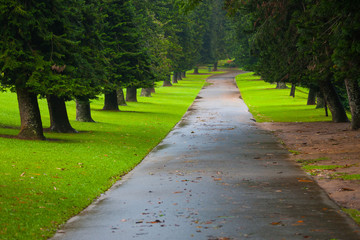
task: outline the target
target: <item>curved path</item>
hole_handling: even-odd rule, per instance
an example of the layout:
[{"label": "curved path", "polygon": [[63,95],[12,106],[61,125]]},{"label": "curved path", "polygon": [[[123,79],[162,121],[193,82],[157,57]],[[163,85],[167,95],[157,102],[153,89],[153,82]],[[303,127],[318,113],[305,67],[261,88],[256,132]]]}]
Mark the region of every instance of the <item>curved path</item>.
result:
[{"label": "curved path", "polygon": [[281,147],[270,133],[259,129],[253,124],[252,117],[242,100],[233,79],[239,72],[235,72],[213,77],[207,81],[213,84],[202,89],[194,103],[181,121],[156,149],[151,152],[141,164],[119,182],[99,200],[78,216],[72,219],[53,239],[59,240],[138,239],[176,240],[199,239],[203,240],[228,239],[267,239],[272,240],[319,239],[324,240],[336,239],[351,240],[360,239],[358,234],[359,230],[351,220],[342,214],[338,206],[331,201],[321,188],[317,185],[296,166],[287,159],[288,152]]}]

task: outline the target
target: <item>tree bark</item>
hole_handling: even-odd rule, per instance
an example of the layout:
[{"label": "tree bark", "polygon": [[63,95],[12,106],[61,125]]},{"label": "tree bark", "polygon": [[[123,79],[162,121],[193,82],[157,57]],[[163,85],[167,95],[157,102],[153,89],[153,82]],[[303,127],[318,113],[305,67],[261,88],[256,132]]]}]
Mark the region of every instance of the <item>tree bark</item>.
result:
[{"label": "tree bark", "polygon": [[170,80],[164,80],[163,85],[163,87],[168,87],[172,86],[171,81],[170,82],[171,75],[168,75],[168,79]]},{"label": "tree bark", "polygon": [[123,106],[127,106],[125,99],[124,93],[122,88],[121,88],[116,91],[117,93],[117,99],[118,105]]},{"label": "tree bark", "polygon": [[318,92],[317,90],[316,97],[316,109],[323,108],[325,107],[325,100],[323,95],[320,90]]},{"label": "tree bark", "polygon": [[92,119],[91,114],[90,103],[89,99],[85,98],[77,98],[76,101],[76,120],[82,122],[96,122]]},{"label": "tree bark", "polygon": [[352,116],[351,125],[352,130],[356,130],[360,128],[360,90],[359,86],[358,81],[357,79],[345,79],[345,84],[347,92],[349,104]]},{"label": "tree bark", "polygon": [[117,98],[117,94],[116,90],[111,90],[113,91],[105,92],[105,98],[103,110],[118,111],[119,111]]},{"label": "tree bark", "polygon": [[43,130],[41,117],[36,94],[30,92],[25,88],[17,88],[16,89],[19,109],[21,122],[21,128],[18,137],[22,139],[45,140],[45,138],[43,134]]},{"label": "tree bark", "polygon": [[150,87],[151,93],[155,93],[155,88],[153,86],[151,89]]},{"label": "tree bark", "polygon": [[330,111],[332,114],[332,121],[335,122],[347,122],[349,121],[344,108],[334,87],[329,76],[323,80],[319,81],[319,86],[322,91],[325,100],[328,106]]},{"label": "tree bark", "polygon": [[182,74],[182,78],[186,78],[186,71],[183,71]]},{"label": "tree bark", "polygon": [[292,95],[293,99],[295,97],[296,85],[295,83],[292,83],[290,94],[291,97]]},{"label": "tree bark", "polygon": [[307,105],[315,105],[316,103],[316,92],[314,88],[310,88],[309,91],[307,102]]},{"label": "tree bark", "polygon": [[152,88],[142,88],[141,92],[141,96],[146,97],[151,97],[151,92]]},{"label": "tree bark", "polygon": [[217,60],[214,64],[213,69],[213,71],[218,71],[218,64]]},{"label": "tree bark", "polygon": [[182,73],[181,72],[177,72],[177,80],[182,80]]},{"label": "tree bark", "polygon": [[128,87],[126,93],[126,101],[129,102],[137,102],[137,88],[135,87]]},{"label": "tree bark", "polygon": [[194,68],[194,73],[192,74],[199,74],[199,68],[197,67]]},{"label": "tree bark", "polygon": [[77,133],[77,131],[73,128],[72,127],[69,121],[65,103],[64,99],[55,95],[47,95],[47,99],[49,112],[50,116],[50,130],[54,132],[63,133]]},{"label": "tree bark", "polygon": [[174,72],[172,78],[172,83],[174,84],[178,83],[178,72]]},{"label": "tree bark", "polygon": [[280,82],[275,83],[278,85],[276,85],[276,89],[285,89],[289,88],[287,87],[285,82],[280,81]]}]

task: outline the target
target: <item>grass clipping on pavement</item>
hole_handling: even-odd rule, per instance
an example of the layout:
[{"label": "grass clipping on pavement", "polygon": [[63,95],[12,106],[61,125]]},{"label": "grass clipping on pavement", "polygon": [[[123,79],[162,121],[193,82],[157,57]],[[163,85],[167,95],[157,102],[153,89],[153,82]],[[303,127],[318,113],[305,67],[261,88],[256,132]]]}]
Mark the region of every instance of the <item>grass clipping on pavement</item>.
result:
[{"label": "grass clipping on pavement", "polygon": [[[73,134],[45,133],[48,141],[30,141],[0,137],[0,159],[1,167],[0,190],[0,208],[1,212],[0,229],[0,239],[46,239],[54,234],[58,227],[68,219],[81,211],[123,175],[135,167],[168,133],[181,118],[193,101],[209,75],[189,75],[172,87],[158,87],[152,97],[138,97],[139,103],[128,103],[128,106],[120,107],[121,112],[102,111],[103,103],[103,97],[93,101],[91,105],[93,119],[98,123],[84,123],[71,121],[72,126],[81,133]],[[20,122],[16,99],[16,95],[12,93],[0,93],[0,135],[16,136],[19,131]],[[44,127],[49,127],[49,115],[45,99],[39,101]],[[68,102],[67,106],[70,120],[75,119],[75,102]]]}]

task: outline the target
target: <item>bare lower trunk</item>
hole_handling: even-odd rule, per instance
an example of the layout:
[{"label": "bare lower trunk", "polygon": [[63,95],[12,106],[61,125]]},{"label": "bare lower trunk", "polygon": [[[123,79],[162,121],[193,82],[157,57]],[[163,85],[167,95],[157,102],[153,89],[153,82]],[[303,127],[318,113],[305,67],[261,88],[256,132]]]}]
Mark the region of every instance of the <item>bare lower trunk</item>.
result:
[{"label": "bare lower trunk", "polygon": [[174,84],[178,83],[178,72],[174,72],[172,76],[172,83]]},{"label": "bare lower trunk", "polygon": [[137,102],[137,88],[135,87],[128,87],[126,93],[126,101],[129,102]]},{"label": "bare lower trunk", "polygon": [[218,62],[216,61],[213,66],[213,71],[218,71]]},{"label": "bare lower trunk", "polygon": [[182,76],[181,72],[177,72],[177,78],[178,80],[182,80]]},{"label": "bare lower trunk", "polygon": [[65,101],[63,98],[53,95],[47,95],[47,99],[50,117],[50,130],[54,132],[63,133],[77,133],[77,131],[73,128],[72,127],[69,121],[66,106]]},{"label": "bare lower trunk", "polygon": [[316,109],[320,108],[324,108],[325,106],[325,100],[322,93],[320,92],[322,91],[317,91],[316,96]]},{"label": "bare lower trunk", "polygon": [[153,86],[151,89],[150,87],[151,93],[155,93],[155,88]]},{"label": "bare lower trunk", "polygon": [[192,74],[199,74],[199,68],[197,67],[194,68],[194,73]]},{"label": "bare lower trunk", "polygon": [[23,139],[46,140],[43,134],[43,130],[41,118],[36,94],[31,93],[25,88],[16,88],[18,103],[20,115],[21,123],[21,128],[18,137]]},{"label": "bare lower trunk", "polygon": [[142,88],[141,93],[140,97],[141,96],[146,97],[151,97],[151,92],[152,88]]},{"label": "bare lower trunk", "polygon": [[127,106],[125,99],[124,93],[122,88],[121,88],[116,91],[117,93],[117,101],[118,105],[123,106]]},{"label": "bare lower trunk", "polygon": [[168,79],[170,80],[164,80],[163,85],[163,87],[168,87],[172,86],[170,79],[171,79],[171,75],[168,75]]},{"label": "bare lower trunk", "polygon": [[348,97],[349,104],[351,112],[352,118],[351,123],[351,127],[354,131],[360,128],[360,90],[359,85],[357,79],[345,79],[345,83]]},{"label": "bare lower trunk", "polygon": [[113,91],[105,92],[105,98],[103,110],[118,111],[119,111],[117,99],[117,94],[116,90],[111,90]]},{"label": "bare lower trunk", "polygon": [[293,99],[295,97],[296,85],[295,83],[292,83],[290,94],[291,97],[292,95]]},{"label": "bare lower trunk", "polygon": [[314,88],[310,88],[309,91],[307,102],[307,105],[315,105],[316,103],[316,92]]},{"label": "bare lower trunk", "polygon": [[280,82],[275,83],[278,85],[276,85],[276,89],[285,89],[289,88],[287,87],[285,82],[280,81]]},{"label": "bare lower trunk", "polygon": [[183,74],[181,76],[182,78],[186,78],[186,71],[184,71],[180,74]]},{"label": "bare lower trunk", "polygon": [[329,109],[332,114],[332,121],[335,122],[347,122],[349,121],[346,114],[345,110],[333,85],[330,79],[331,76],[328,76],[327,78],[319,82],[319,86],[322,91],[324,98]]},{"label": "bare lower trunk", "polygon": [[82,122],[96,122],[92,119],[91,114],[90,103],[89,99],[85,98],[77,98],[76,101],[76,120]]}]

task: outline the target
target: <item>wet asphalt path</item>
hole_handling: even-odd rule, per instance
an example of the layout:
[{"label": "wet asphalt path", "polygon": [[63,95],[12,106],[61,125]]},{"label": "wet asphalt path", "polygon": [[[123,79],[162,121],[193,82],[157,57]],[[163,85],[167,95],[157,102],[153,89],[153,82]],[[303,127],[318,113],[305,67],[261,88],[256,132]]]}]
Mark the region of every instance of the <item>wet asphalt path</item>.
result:
[{"label": "wet asphalt path", "polygon": [[314,182],[296,166],[287,159],[288,152],[281,147],[270,133],[259,129],[253,124],[252,117],[242,100],[233,78],[237,73],[231,73],[214,77],[208,80],[212,84],[201,91],[197,99],[182,120],[155,150],[151,152],[141,164],[119,182],[97,202],[67,224],[53,239],[58,240],[138,239],[177,240],[197,239],[202,240],[253,239],[286,240],[309,239],[329,240],[334,239],[352,240],[359,239],[358,229],[353,222],[342,214],[340,210]]}]

